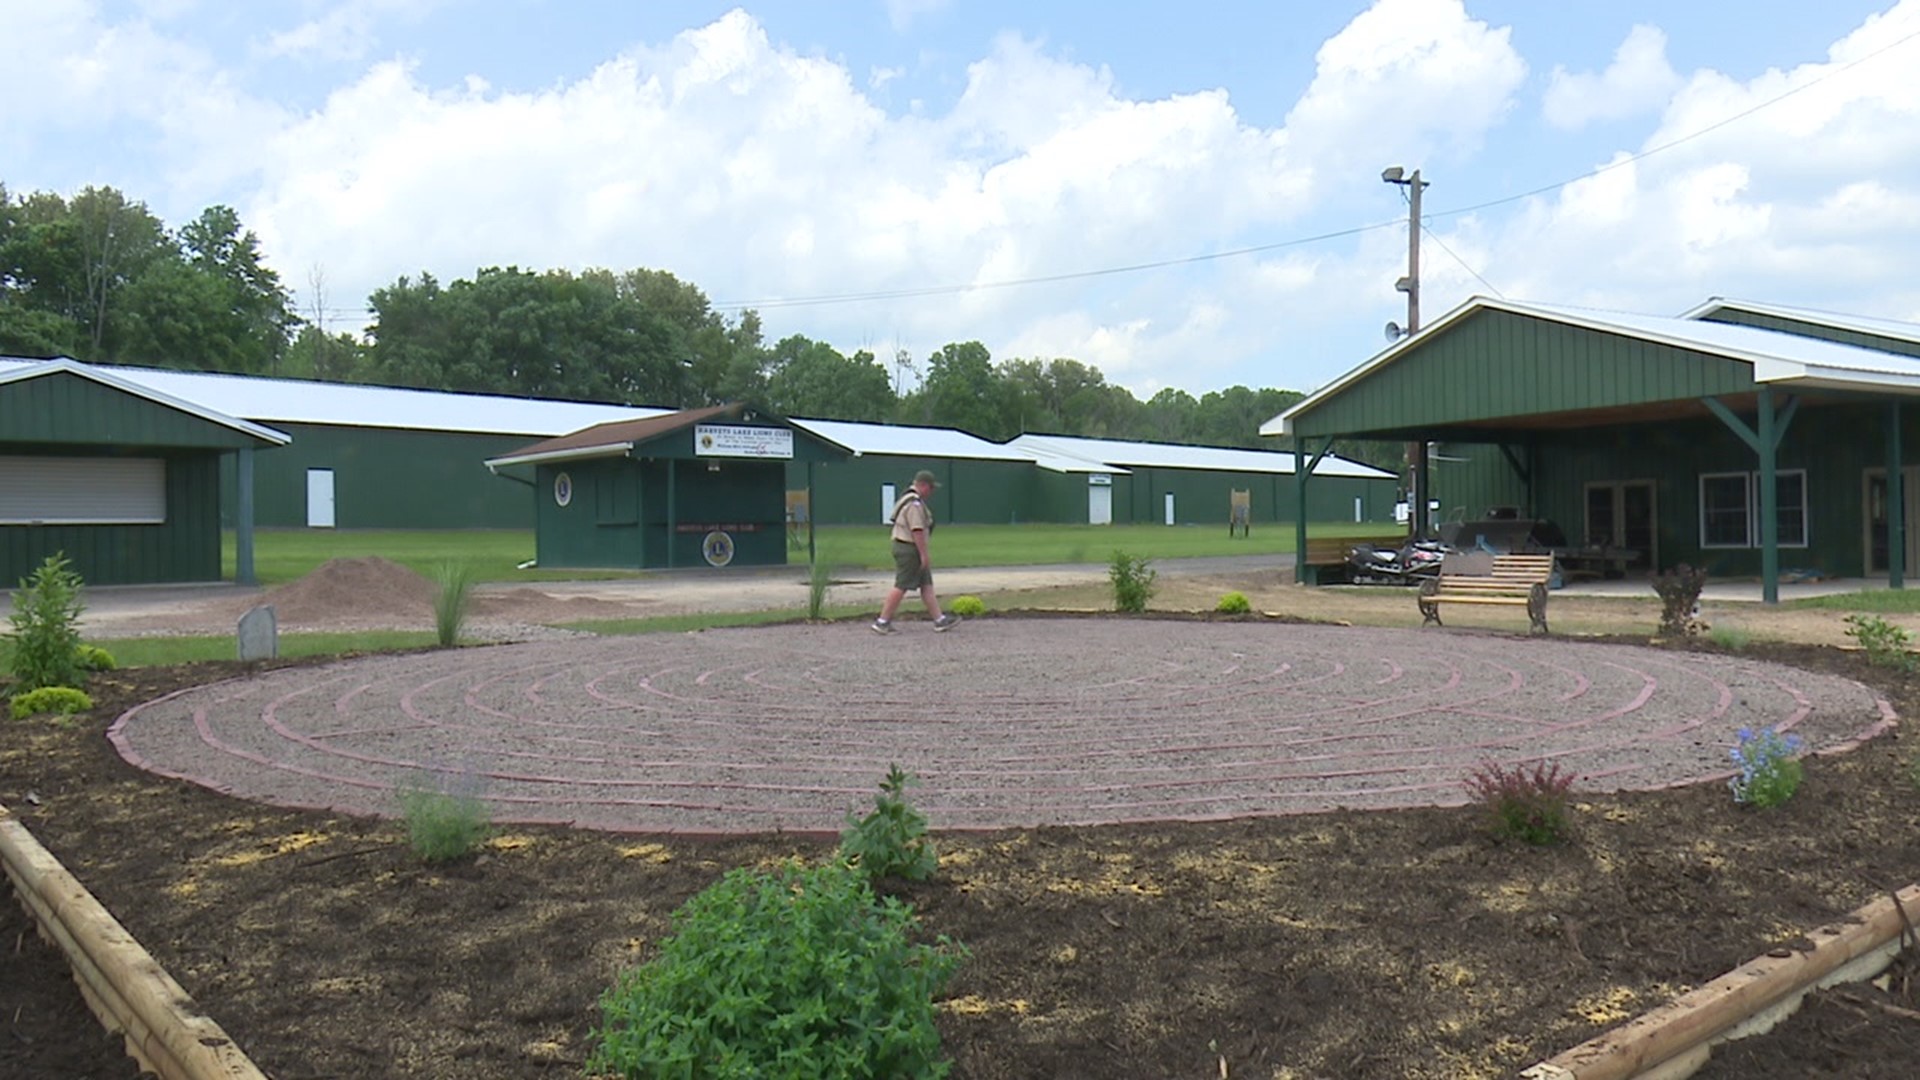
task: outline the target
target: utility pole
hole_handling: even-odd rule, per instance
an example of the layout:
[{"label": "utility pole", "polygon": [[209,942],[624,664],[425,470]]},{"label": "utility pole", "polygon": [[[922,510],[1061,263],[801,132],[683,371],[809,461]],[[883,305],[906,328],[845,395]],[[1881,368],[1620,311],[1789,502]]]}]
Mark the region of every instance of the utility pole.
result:
[{"label": "utility pole", "polygon": [[[1409,174],[1398,165],[1382,171],[1382,181],[1408,188],[1409,228],[1408,274],[1396,283],[1396,289],[1407,295],[1407,323],[1403,334],[1410,338],[1420,327],[1419,300],[1419,258],[1422,190],[1427,185],[1417,168]],[[1418,538],[1428,533],[1429,475],[1426,440],[1422,438],[1408,444],[1407,453],[1409,477],[1409,532],[1412,537]]]}]

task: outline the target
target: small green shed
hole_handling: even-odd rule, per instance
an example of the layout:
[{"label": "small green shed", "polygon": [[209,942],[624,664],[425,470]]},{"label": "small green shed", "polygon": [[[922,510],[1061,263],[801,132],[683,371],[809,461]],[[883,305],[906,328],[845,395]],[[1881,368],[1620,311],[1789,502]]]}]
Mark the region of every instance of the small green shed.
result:
[{"label": "small green shed", "polygon": [[43,361],[16,360],[0,367],[0,583],[10,585],[28,575],[49,556],[61,552],[89,585],[209,582],[222,580],[220,459],[232,454],[240,480],[237,495],[238,580],[252,582],[253,451],[288,444],[288,435],[145,387],[67,357]]},{"label": "small green shed", "polygon": [[790,461],[807,466],[846,458],[848,450],[779,418],[738,403],[602,424],[532,444],[485,462],[494,473],[531,484],[535,508],[536,558],[541,567],[577,569],[711,567],[781,565],[787,561],[786,474]]}]

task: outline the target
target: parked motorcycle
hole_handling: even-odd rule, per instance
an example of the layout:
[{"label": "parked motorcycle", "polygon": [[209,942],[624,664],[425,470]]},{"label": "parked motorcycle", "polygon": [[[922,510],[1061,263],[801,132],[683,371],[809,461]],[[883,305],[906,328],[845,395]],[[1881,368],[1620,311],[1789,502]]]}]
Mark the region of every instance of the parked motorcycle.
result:
[{"label": "parked motorcycle", "polygon": [[1398,548],[1384,548],[1365,543],[1355,545],[1349,553],[1347,564],[1348,580],[1357,584],[1415,585],[1438,575],[1445,556],[1456,549],[1440,541],[1422,539],[1410,541]]}]

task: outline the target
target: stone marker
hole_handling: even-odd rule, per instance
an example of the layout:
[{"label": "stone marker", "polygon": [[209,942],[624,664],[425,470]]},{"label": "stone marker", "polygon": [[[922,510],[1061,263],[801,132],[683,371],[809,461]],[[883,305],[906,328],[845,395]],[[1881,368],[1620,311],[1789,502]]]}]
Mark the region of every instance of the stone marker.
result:
[{"label": "stone marker", "polygon": [[260,605],[249,610],[240,619],[237,632],[239,660],[276,659],[278,654],[277,621],[274,607],[270,605]]}]

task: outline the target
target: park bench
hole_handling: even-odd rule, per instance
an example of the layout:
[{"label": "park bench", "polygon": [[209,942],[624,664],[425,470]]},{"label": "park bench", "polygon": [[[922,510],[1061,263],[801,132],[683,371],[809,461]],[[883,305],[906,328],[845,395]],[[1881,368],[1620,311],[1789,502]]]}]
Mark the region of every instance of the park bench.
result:
[{"label": "park bench", "polygon": [[1439,576],[1422,584],[1417,600],[1425,624],[1443,625],[1439,609],[1443,603],[1525,606],[1530,622],[1529,631],[1549,632],[1546,612],[1548,593],[1546,588],[1555,568],[1553,554],[1489,554],[1477,552],[1462,552],[1446,557]]},{"label": "park bench", "polygon": [[1305,569],[1301,579],[1302,584],[1319,585],[1345,581],[1349,555],[1353,547],[1362,543],[1391,546],[1397,546],[1404,541],[1405,537],[1309,537],[1304,548]]}]

